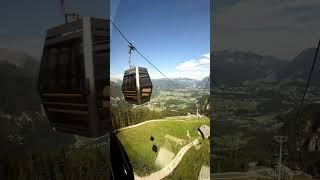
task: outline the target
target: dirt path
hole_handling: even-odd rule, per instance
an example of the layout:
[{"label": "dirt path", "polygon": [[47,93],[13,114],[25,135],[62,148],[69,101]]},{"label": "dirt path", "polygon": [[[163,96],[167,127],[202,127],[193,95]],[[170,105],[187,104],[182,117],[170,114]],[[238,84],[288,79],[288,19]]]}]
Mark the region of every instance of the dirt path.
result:
[{"label": "dirt path", "polygon": [[201,169],[198,176],[198,180],[210,180],[210,167],[205,165],[204,164],[201,168]]},{"label": "dirt path", "polygon": [[158,120],[153,120],[145,121],[140,123],[125,127],[115,130],[115,132],[118,132],[125,129],[128,129],[140,126],[147,123],[153,122],[157,122],[172,121],[180,121],[185,122],[189,120],[183,120],[167,119],[156,119]]},{"label": "dirt path", "polygon": [[162,179],[169,175],[178,165],[182,159],[183,157],[191,147],[195,145],[199,142],[199,138],[196,138],[191,142],[180,149],[180,150],[170,163],[165,167],[158,171],[151,174],[147,176],[141,177],[135,174],[135,179],[138,180],[157,180]]}]

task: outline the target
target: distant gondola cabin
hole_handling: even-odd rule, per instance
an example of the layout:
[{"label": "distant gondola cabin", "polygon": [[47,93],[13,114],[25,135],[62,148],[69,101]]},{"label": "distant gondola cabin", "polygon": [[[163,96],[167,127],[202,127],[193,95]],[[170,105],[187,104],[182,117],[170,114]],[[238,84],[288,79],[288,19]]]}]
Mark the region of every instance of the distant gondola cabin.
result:
[{"label": "distant gondola cabin", "polygon": [[152,88],[153,88],[151,80],[148,73],[147,69],[142,67],[134,67],[125,71],[123,79],[122,90],[125,99],[128,103],[140,105],[150,101],[150,99],[152,92]]}]

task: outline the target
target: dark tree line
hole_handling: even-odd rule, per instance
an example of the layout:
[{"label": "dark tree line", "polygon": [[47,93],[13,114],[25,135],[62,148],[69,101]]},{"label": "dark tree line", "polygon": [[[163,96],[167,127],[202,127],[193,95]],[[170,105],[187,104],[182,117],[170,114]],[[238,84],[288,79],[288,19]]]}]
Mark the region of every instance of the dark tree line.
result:
[{"label": "dark tree line", "polygon": [[132,108],[128,108],[120,106],[121,107],[114,107],[111,111],[111,116],[113,127],[114,129],[118,129],[136,124],[149,120],[156,119],[163,119],[167,117],[174,116],[178,116],[187,115],[187,113],[185,112],[173,110],[168,109],[168,108],[162,111],[149,110],[148,108],[144,107]]}]

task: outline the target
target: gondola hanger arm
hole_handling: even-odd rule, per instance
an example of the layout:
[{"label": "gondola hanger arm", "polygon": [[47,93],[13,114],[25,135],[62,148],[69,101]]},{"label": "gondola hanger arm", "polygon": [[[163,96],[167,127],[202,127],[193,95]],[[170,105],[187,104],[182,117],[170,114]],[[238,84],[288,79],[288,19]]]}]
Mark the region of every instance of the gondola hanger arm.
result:
[{"label": "gondola hanger arm", "polygon": [[129,46],[129,53],[128,51],[129,57],[129,62],[128,60],[129,64],[129,68],[133,67],[131,65],[131,54],[133,50],[134,52],[135,48],[132,44],[133,43],[129,43],[128,48]]}]

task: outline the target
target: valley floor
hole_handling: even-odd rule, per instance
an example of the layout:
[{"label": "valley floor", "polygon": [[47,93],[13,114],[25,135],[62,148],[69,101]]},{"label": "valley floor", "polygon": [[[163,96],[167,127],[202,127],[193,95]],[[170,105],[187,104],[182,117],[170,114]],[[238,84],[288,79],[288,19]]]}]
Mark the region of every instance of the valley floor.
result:
[{"label": "valley floor", "polygon": [[197,179],[201,169],[204,166],[209,166],[210,158],[209,139],[203,139],[198,133],[198,128],[202,125],[209,125],[209,118],[201,118],[198,120],[194,117],[182,116],[177,117],[171,117],[164,120],[152,120],[132,126],[121,129],[118,133],[118,136],[126,151],[131,161],[136,177],[145,177],[159,175],[168,179],[174,179],[178,177],[184,177],[190,179]]}]

